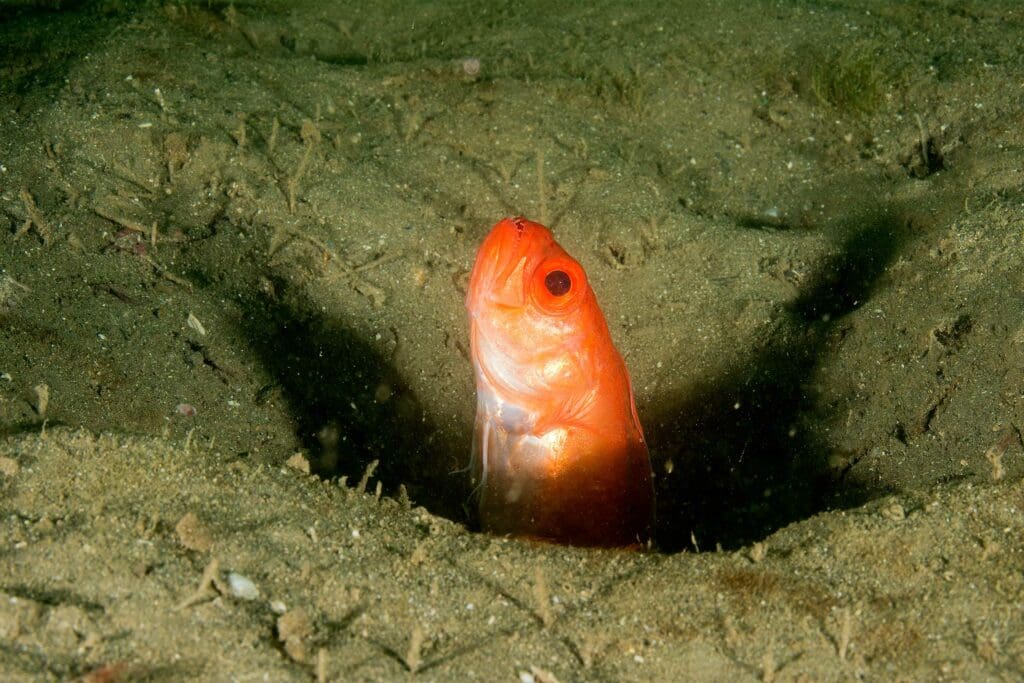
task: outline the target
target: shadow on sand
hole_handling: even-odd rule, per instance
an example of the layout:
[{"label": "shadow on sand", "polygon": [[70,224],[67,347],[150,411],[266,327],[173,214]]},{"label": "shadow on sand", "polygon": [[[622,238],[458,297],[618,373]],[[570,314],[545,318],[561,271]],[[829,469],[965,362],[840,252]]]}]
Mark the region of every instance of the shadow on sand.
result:
[{"label": "shadow on sand", "polygon": [[313,473],[327,478],[347,477],[350,487],[357,484],[373,461],[379,461],[373,472],[373,481],[382,481],[384,494],[399,497],[402,484],[413,502],[427,506],[432,512],[463,523],[466,519],[464,504],[468,496],[468,476],[456,470],[469,459],[470,425],[455,439],[443,436],[425,415],[419,401],[388,361],[345,325],[301,304],[302,296],[290,291],[283,280],[275,281],[276,296],[251,299],[244,332],[276,382],[260,391],[268,396],[279,396],[286,402],[298,436],[310,457]]},{"label": "shadow on sand", "polygon": [[[762,538],[777,529],[831,507],[855,506],[886,491],[869,490],[844,480],[845,470],[829,467],[830,450],[813,427],[816,418],[827,414],[828,407],[820,404],[812,386],[819,362],[847,331],[842,318],[867,301],[879,277],[900,248],[906,233],[893,211],[878,210],[841,229],[835,255],[820,265],[797,299],[788,306],[760,348],[753,349],[746,364],[674,402],[665,402],[649,422],[647,433],[655,466],[658,498],[657,542],[668,553],[692,547],[691,535],[702,549],[733,548]],[[664,462],[672,458],[672,474],[665,474]]]}]

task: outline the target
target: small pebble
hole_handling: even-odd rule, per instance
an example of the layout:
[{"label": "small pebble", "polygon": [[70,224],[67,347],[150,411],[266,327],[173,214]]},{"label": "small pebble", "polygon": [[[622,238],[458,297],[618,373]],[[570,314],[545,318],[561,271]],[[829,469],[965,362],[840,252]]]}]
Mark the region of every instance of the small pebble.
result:
[{"label": "small pebble", "polygon": [[308,460],[303,453],[297,452],[288,459],[286,463],[291,468],[304,474],[310,474],[311,468]]},{"label": "small pebble", "polygon": [[474,78],[479,75],[481,68],[481,63],[478,57],[467,57],[462,60],[461,63],[462,70],[465,75],[469,77]]},{"label": "small pebble", "polygon": [[259,590],[253,581],[243,575],[233,572],[228,574],[227,578],[231,594],[235,597],[244,600],[254,600],[260,597]]},{"label": "small pebble", "polygon": [[5,456],[0,458],[0,474],[4,475],[5,477],[12,478],[18,474],[20,467],[17,461],[11,458]]},{"label": "small pebble", "polygon": [[893,521],[900,521],[906,518],[906,513],[904,507],[897,501],[893,501],[881,509],[881,515],[884,517]]},{"label": "small pebble", "polygon": [[187,549],[205,553],[210,550],[214,543],[213,535],[205,524],[193,513],[189,512],[180,519],[175,527],[180,543]]}]

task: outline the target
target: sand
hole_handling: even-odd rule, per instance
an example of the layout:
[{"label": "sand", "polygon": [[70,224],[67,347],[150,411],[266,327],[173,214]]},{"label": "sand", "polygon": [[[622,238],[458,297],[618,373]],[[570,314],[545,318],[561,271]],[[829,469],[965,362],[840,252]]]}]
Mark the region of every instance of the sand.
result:
[{"label": "sand", "polygon": [[[0,562],[0,670],[5,680],[326,680],[693,681],[1018,680],[1024,676],[1024,262],[1024,13],[1016,3],[766,3],[520,4],[108,2],[0,2]],[[646,552],[569,548],[487,536],[474,531],[466,475],[474,399],[463,297],[476,246],[497,219],[518,213],[546,223],[585,267],[631,372],[657,478],[657,544]]]}]

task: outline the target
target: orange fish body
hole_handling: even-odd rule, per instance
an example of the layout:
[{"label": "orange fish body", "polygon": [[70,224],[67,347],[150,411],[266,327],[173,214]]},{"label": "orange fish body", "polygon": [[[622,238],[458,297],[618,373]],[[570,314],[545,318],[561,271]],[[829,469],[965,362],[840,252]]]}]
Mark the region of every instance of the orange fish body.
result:
[{"label": "orange fish body", "polygon": [[625,364],[612,343],[607,325],[581,265],[565,252],[543,225],[518,217],[497,222],[480,247],[470,281],[467,301],[478,401],[471,469],[474,488],[479,494],[479,519],[485,531],[590,546],[636,546],[650,539],[654,510],[652,471]]}]

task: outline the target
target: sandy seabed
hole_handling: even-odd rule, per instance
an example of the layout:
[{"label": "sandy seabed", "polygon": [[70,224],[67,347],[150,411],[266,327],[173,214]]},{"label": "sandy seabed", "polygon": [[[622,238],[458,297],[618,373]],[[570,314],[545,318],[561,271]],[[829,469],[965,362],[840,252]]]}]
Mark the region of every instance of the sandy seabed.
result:
[{"label": "sandy seabed", "polygon": [[[1024,12],[1016,2],[535,3],[65,2],[0,2],[0,597],[0,671],[4,680],[728,681],[1012,681],[1024,676],[1024,158]],[[575,549],[493,537],[474,532],[466,474],[474,401],[463,297],[476,246],[496,219],[517,213],[545,222],[585,267],[631,373],[654,464],[658,499],[657,547],[645,552]]]}]

